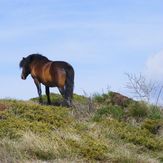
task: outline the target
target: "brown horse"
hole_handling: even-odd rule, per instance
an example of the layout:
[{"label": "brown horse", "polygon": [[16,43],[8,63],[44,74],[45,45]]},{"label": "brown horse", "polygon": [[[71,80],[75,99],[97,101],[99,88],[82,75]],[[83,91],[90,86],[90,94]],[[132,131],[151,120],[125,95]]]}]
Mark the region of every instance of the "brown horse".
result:
[{"label": "brown horse", "polygon": [[21,60],[19,65],[22,70],[22,71],[21,77],[24,81],[30,73],[36,85],[39,97],[39,102],[42,103],[42,98],[41,84],[45,85],[45,91],[47,96],[47,100],[48,104],[51,104],[50,95],[49,97],[50,90],[49,92],[49,87],[58,87],[59,91],[65,100],[66,104],[69,106],[71,105],[73,96],[74,80],[74,70],[72,66],[66,62],[62,61],[52,61],[47,58],[46,57],[39,54],[32,54],[24,58]]}]

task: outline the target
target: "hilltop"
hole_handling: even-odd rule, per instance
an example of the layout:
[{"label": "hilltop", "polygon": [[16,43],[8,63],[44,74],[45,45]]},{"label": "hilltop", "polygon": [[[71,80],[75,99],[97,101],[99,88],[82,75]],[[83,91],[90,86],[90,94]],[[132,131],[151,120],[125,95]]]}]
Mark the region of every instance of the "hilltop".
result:
[{"label": "hilltop", "polygon": [[[17,163],[28,162],[65,162],[117,162],[122,163],[131,162],[152,163],[163,162],[163,111],[158,107],[146,103],[142,101],[134,101],[134,100],[115,92],[109,92],[101,95],[97,94],[91,97],[80,96],[75,94],[72,108],[68,108],[60,106],[51,105],[51,106],[38,104],[38,98],[33,98],[28,101],[24,101],[8,99],[0,99],[0,162],[6,163],[11,162]],[[62,99],[60,95],[56,94],[51,94],[52,98],[53,104],[58,104]],[[44,102],[46,102],[46,97],[44,96]]]}]

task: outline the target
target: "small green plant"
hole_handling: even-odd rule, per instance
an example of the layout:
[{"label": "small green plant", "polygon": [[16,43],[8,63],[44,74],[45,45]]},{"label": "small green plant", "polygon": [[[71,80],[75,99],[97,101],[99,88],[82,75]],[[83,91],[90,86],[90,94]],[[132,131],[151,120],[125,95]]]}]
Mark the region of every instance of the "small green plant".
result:
[{"label": "small green plant", "polygon": [[162,119],[163,119],[163,109],[160,109],[159,107],[152,105],[150,105],[149,108],[148,118],[153,120]]},{"label": "small green plant", "polygon": [[106,93],[101,94],[97,93],[93,95],[93,100],[98,103],[101,104],[110,104],[111,101],[110,96],[110,92]]},{"label": "small green plant", "polygon": [[104,103],[105,101],[104,95],[98,94],[100,93],[95,93],[93,96],[93,100],[97,102],[98,103]]},{"label": "small green plant", "polygon": [[137,118],[137,119],[146,117],[148,114],[149,109],[148,108],[147,104],[143,102],[132,102],[128,107],[128,113],[127,114],[132,117]]},{"label": "small green plant", "polygon": [[124,111],[120,106],[108,105],[109,106],[105,106],[98,110],[97,111],[94,116],[93,119],[95,121],[99,121],[108,116],[110,116],[119,120],[121,120],[123,118],[124,112]]},{"label": "small green plant", "polygon": [[82,104],[83,104],[87,103],[88,99],[87,97],[80,95],[74,94],[73,96],[73,100],[74,102],[78,102]]}]

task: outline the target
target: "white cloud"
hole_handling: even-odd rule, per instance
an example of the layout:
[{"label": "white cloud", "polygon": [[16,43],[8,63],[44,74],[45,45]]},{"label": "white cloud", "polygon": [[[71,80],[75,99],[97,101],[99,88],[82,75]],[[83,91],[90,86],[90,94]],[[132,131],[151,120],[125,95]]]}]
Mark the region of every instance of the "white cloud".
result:
[{"label": "white cloud", "polygon": [[163,81],[163,51],[160,51],[160,52],[156,54],[149,57],[146,63],[145,72],[147,76],[151,78],[156,80],[160,80]]}]

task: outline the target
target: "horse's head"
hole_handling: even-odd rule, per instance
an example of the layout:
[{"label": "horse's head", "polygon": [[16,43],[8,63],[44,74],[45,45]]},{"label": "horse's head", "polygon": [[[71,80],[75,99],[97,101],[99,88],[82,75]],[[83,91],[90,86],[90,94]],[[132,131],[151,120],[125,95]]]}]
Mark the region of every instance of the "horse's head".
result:
[{"label": "horse's head", "polygon": [[20,62],[19,66],[21,67],[19,68],[23,68],[22,69],[21,77],[24,81],[30,73],[29,59],[28,58],[24,58],[23,56],[23,58]]}]

